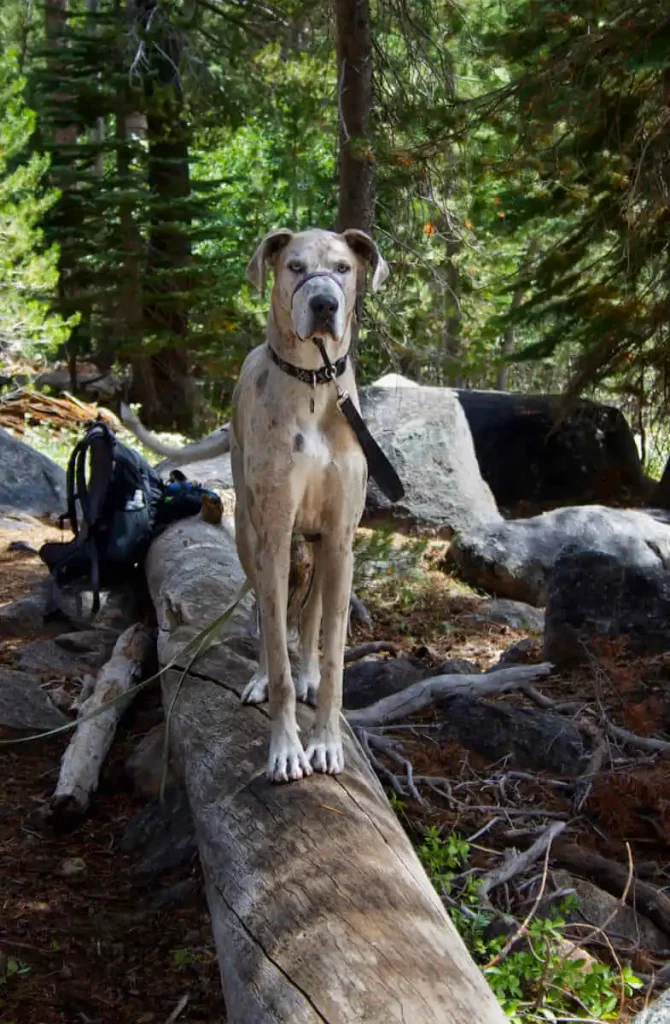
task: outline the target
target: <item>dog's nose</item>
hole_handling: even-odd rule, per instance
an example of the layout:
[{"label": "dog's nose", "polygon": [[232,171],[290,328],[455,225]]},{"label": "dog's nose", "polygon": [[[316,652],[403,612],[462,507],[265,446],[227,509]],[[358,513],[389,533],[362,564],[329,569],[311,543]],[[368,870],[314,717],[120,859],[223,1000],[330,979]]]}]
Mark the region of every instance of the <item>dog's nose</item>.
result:
[{"label": "dog's nose", "polygon": [[312,296],[309,302],[310,308],[316,318],[322,321],[329,319],[337,310],[338,306],[338,302],[337,298],[325,293]]}]

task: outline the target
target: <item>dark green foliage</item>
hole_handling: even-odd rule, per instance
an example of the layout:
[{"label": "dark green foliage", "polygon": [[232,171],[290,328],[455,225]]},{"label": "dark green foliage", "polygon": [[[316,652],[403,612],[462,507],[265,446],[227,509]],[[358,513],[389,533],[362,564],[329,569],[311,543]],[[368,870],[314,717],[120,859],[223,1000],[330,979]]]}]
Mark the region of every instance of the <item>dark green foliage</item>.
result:
[{"label": "dark green foliage", "polygon": [[479,113],[490,124],[498,124],[517,147],[504,166],[509,182],[501,194],[513,228],[532,233],[551,217],[552,231],[521,283],[529,289],[526,301],[515,311],[515,321],[530,329],[536,340],[522,352],[522,358],[548,358],[559,344],[571,343],[579,354],[569,383],[574,392],[617,372],[624,381],[636,381],[646,368],[656,372],[658,382],[665,385],[668,363],[669,266],[668,261],[670,164],[670,13],[662,3],[587,2],[581,5],[545,1],[510,6],[504,33],[488,36],[485,42],[516,70],[511,84],[480,101]]}]

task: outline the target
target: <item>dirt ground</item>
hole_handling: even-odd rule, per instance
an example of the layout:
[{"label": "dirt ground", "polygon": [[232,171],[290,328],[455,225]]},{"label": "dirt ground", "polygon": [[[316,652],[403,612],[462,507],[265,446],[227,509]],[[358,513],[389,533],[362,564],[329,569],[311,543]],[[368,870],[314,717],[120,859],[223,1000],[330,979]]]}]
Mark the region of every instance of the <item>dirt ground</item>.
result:
[{"label": "dirt ground", "polygon": [[[198,860],[158,878],[138,875],[139,857],[120,852],[120,841],[129,820],[147,801],[132,793],[122,771],[124,762],[140,738],[155,722],[156,692],[142,699],[123,723],[86,822],[73,832],[56,836],[42,824],[38,812],[55,787],[60,757],[68,741],[61,738],[0,750],[1,803],[0,808],[0,1024],[164,1024],[187,996],[188,1001],[176,1020],[190,1024],[218,1024],[226,1019]],[[58,531],[38,530],[0,531],[0,603],[18,598],[45,576],[40,562],[24,552],[7,552],[9,542],[19,540],[37,547],[48,536],[58,538]],[[9,640],[0,647],[0,664],[13,665],[18,643]],[[162,907],[156,905],[171,886],[181,894],[177,905]]]},{"label": "dirt ground", "polygon": [[[164,876],[147,878],[138,873],[139,857],[121,853],[120,842],[128,821],[147,802],[132,792],[123,770],[125,759],[156,720],[158,694],[149,692],[137,703],[122,724],[85,825],[57,836],[42,824],[39,811],[53,791],[65,738],[0,750],[3,791],[0,826],[0,1024],[164,1024],[168,1021],[214,1024],[226,1020],[198,859]],[[374,638],[394,641],[405,654],[427,648],[435,659],[466,657],[485,670],[506,648],[526,635],[504,626],[471,621],[482,599],[436,569],[438,549],[409,595],[391,581],[366,599],[374,620]],[[670,886],[670,771],[667,761],[644,757],[622,769],[606,758],[584,809],[571,828],[570,838],[623,862],[628,841],[636,864],[645,862],[658,886]],[[550,696],[609,707],[616,723],[643,735],[670,733],[669,656],[632,663],[624,650],[612,645],[603,650],[598,669],[551,677],[541,687]],[[421,808],[407,800],[400,817],[411,835],[418,836],[423,825],[436,823],[469,836],[493,816],[477,809],[499,799],[491,766],[454,744],[441,745],[405,731],[402,741],[417,773],[450,778],[463,789],[465,806]],[[45,575],[39,561],[28,553],[7,551],[12,539],[39,546],[46,531],[0,531],[0,603],[20,597]],[[558,789],[538,779],[517,783],[518,802],[556,813],[570,812],[569,798]],[[0,664],[14,665],[18,641],[0,642]],[[641,949],[633,963],[638,970],[653,971],[658,965]],[[481,864],[496,847],[495,827],[482,842]],[[357,626],[352,644],[372,638],[370,631]],[[181,893],[171,906],[159,905],[167,890]],[[541,660],[538,644],[529,659]]]}]

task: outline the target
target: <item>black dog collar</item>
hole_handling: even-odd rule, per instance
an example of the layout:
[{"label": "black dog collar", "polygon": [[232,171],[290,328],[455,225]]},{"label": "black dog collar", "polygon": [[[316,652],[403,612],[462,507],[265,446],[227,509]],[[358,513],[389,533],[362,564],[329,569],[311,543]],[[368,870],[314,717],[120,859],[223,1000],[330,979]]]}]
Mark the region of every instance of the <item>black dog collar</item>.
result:
[{"label": "black dog collar", "polygon": [[348,352],[333,363],[325,364],[316,370],[312,370],[297,366],[281,358],[269,344],[268,346],[271,357],[275,364],[285,373],[313,387],[317,385],[325,384],[333,379],[342,375],[345,371],[349,354]]}]

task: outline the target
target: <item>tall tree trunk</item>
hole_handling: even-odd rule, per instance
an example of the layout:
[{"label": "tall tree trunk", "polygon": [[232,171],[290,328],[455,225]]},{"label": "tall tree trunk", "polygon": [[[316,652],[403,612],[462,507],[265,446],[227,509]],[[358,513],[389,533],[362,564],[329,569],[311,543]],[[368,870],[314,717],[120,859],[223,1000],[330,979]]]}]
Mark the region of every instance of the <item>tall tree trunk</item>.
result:
[{"label": "tall tree trunk", "polygon": [[196,409],[196,389],[190,374],[189,356],[187,348],[189,269],[192,263],[189,202],[190,195],[189,156],[190,133],[184,117],[181,77],[182,38],[166,20],[164,12],[158,10],[156,0],[143,0],[137,5],[143,25],[153,33],[148,42],[151,66],[146,82],[148,153],[148,177],[151,211],[145,278],[143,321],[153,353],[133,359],[133,399],[142,403],[144,421],[153,426],[175,426],[186,431],[192,426]]},{"label": "tall tree trunk", "polygon": [[337,41],[339,164],[339,201],[336,227],[339,232],[354,227],[371,233],[373,221],[374,187],[374,156],[371,149],[369,126],[372,103],[372,32],[369,0],[336,0],[335,7]]},{"label": "tall tree trunk", "polygon": [[[56,234],[65,229],[74,237],[81,222],[80,205],[72,198],[75,187],[75,150],[79,131],[71,106],[73,98],[64,88],[53,88],[44,99],[50,109],[45,118],[45,133],[51,144],[50,179],[62,194],[47,218],[47,227]],[[62,82],[67,77],[65,56],[66,52],[69,11],[69,0],[47,0],[45,8],[45,33],[49,82]],[[59,256],[58,295],[61,311],[67,316],[74,312],[76,289],[73,280],[77,262],[61,247]],[[80,322],[73,330],[65,346],[70,378],[70,388],[76,391],[77,383],[76,363],[78,350],[88,339],[90,318],[84,313]]]}]

